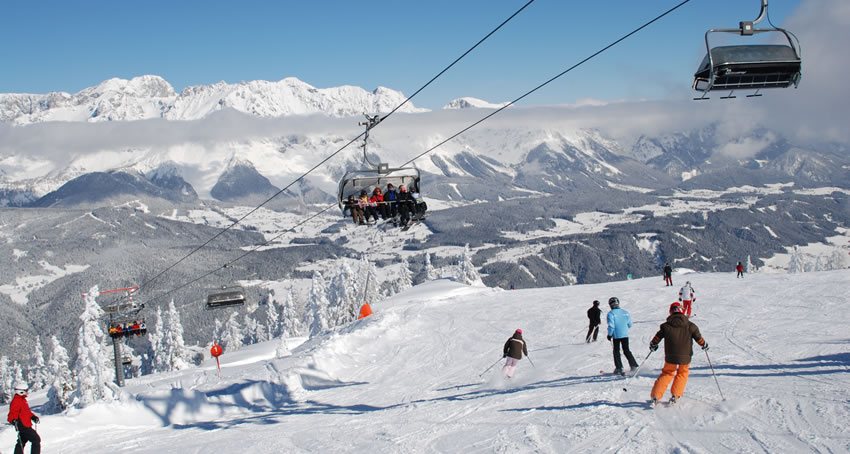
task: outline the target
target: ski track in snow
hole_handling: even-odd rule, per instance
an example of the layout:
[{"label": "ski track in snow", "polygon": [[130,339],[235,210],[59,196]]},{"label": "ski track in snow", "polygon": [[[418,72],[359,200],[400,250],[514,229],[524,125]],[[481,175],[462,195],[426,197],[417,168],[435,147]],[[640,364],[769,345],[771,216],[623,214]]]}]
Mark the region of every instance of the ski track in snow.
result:
[{"label": "ski track in snow", "polygon": [[[670,390],[656,409],[647,409],[648,393],[663,363],[662,351],[652,354],[624,392],[624,379],[600,372],[613,370],[604,324],[597,342],[585,345],[586,310],[592,300],[616,295],[632,316],[631,349],[639,363],[646,357],[648,344],[680,287],[663,288],[655,278],[591,285],[510,291],[464,286],[445,280],[426,283],[372,306],[376,315],[306,341],[285,358],[273,358],[276,340],[223,354],[221,382],[213,360],[197,368],[130,379],[120,400],[58,415],[44,415],[39,428],[45,452],[75,453],[158,452],[207,453],[213,450],[251,450],[256,452],[493,453],[789,453],[850,451],[850,399],[850,362],[847,307],[850,270],[796,274],[749,274],[737,280],[732,273],[692,273],[687,276],[699,294],[693,319],[708,342],[717,383],[702,351],[696,347],[684,399],[675,405],[666,405]],[[503,344],[515,328],[523,328],[533,365],[523,358],[512,380],[501,378],[501,360],[485,375],[478,375],[500,357]],[[16,434],[8,428],[0,432],[0,452],[11,452]],[[35,407],[45,400],[43,391],[32,396]],[[726,400],[720,400],[719,382]]]}]

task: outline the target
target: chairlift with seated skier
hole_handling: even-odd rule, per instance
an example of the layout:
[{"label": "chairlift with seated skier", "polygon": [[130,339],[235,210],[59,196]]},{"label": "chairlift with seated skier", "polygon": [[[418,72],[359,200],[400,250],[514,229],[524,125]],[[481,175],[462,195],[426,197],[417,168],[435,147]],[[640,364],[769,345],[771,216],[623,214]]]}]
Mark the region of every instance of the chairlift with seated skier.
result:
[{"label": "chairlift with seated skier", "polygon": [[[749,97],[758,97],[760,89],[797,87],[800,83],[802,62],[799,42],[793,34],[782,28],[754,28],[767,16],[768,0],[761,0],[761,12],[757,20],[740,22],[738,29],[712,29],[706,32],[705,39],[707,53],[694,76],[693,89],[704,93],[694,100],[708,99],[708,91],[729,91],[728,96],[722,96],[721,99],[731,99],[735,90],[756,90]],[[765,33],[778,33],[784,36],[789,44],[753,44],[710,47],[709,35],[713,33],[730,33],[748,36]]]},{"label": "chairlift with seated skier", "polygon": [[378,115],[371,117],[367,115],[367,121],[358,124],[366,127],[363,146],[363,159],[365,164],[373,167],[347,171],[340,181],[338,189],[338,203],[343,216],[352,216],[346,203],[351,195],[357,201],[363,192],[371,196],[375,188],[385,189],[390,184],[397,188],[404,185],[411,194],[415,194],[418,199],[415,208],[411,208],[411,213],[420,213],[416,219],[423,217],[426,207],[420,196],[421,171],[414,167],[406,167],[392,168],[386,163],[372,163],[369,159],[367,153],[367,143],[370,129],[377,125],[381,120]]}]

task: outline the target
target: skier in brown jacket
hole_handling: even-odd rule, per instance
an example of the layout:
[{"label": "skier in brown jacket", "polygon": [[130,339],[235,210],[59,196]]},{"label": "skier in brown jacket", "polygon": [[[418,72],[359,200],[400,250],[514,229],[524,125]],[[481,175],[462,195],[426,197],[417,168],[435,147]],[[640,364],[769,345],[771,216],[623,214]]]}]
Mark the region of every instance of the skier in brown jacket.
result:
[{"label": "skier in brown jacket", "polygon": [[651,397],[650,406],[654,406],[663,396],[672,379],[671,395],[670,403],[674,403],[682,397],[689,374],[689,366],[693,353],[692,340],[701,346],[703,350],[708,350],[708,344],[702,337],[697,326],[683,314],[683,308],[680,303],[676,302],[670,306],[669,315],[665,323],[661,324],[660,329],[652,339],[650,343],[650,350],[655,351],[663,338],[665,345],[665,364],[651,391]]},{"label": "skier in brown jacket", "polygon": [[523,355],[527,356],[528,354],[527,346],[522,337],[522,329],[517,329],[513,335],[506,342],[503,349],[503,358],[507,357],[503,370],[506,377],[511,379],[519,360],[521,360]]}]

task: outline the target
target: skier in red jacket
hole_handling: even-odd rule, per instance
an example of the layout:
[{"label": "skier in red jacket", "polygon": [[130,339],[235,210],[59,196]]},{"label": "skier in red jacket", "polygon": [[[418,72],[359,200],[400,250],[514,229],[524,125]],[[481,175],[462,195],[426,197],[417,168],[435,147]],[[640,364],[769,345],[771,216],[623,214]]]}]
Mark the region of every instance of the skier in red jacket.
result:
[{"label": "skier in red jacket", "polygon": [[737,263],[736,268],[737,273],[736,278],[743,278],[744,267],[740,261]]},{"label": "skier in red jacket", "polygon": [[23,454],[23,450],[27,442],[31,442],[31,454],[40,454],[40,437],[31,425],[39,422],[38,416],[34,415],[30,409],[26,399],[28,392],[28,385],[21,383],[17,383],[14,388],[15,394],[10,404],[7,420],[9,423],[14,424],[18,432],[18,441],[15,447],[14,454]]}]

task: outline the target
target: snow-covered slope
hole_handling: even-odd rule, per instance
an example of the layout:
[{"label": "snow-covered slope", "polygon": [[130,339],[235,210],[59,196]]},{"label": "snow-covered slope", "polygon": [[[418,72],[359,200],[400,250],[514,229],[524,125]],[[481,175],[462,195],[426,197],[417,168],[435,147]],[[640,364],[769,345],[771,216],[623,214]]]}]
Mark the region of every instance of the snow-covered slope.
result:
[{"label": "snow-covered slope", "polygon": [[[406,99],[401,92],[382,87],[370,92],[359,87],[349,86],[326,88],[317,88],[292,77],[275,82],[255,81],[232,84],[221,82],[215,84],[186,87],[179,95],[169,83],[159,76],[145,75],[129,80],[114,78],[72,94],[62,92],[45,94],[0,94],[0,122],[9,122],[20,125],[51,121],[84,121],[93,122],[163,118],[175,120],[188,120],[204,118],[213,112],[228,108],[262,117],[273,117],[293,115],[321,114],[338,117],[359,115],[363,113],[388,112]],[[426,111],[408,103],[399,110],[409,112]]]},{"label": "snow-covered slope", "polygon": [[[286,358],[274,359],[275,341],[223,354],[221,381],[213,361],[191,370],[129,380],[123,400],[42,418],[39,428],[46,452],[197,452],[247,450],[255,452],[529,452],[552,453],[618,452],[633,453],[847,452],[850,447],[848,388],[850,382],[846,327],[850,270],[800,274],[752,274],[737,280],[733,273],[673,275],[677,286],[690,279],[698,293],[694,318],[708,342],[716,380],[703,352],[696,350],[684,399],[674,407],[645,408],[649,390],[663,362],[660,352],[649,357],[638,376],[630,382],[598,372],[613,369],[610,348],[603,335],[598,343],[584,344],[585,311],[592,300],[618,296],[634,320],[631,347],[639,362],[648,355],[647,343],[665,317],[679,287],[665,288],[658,278],[562,288],[508,291],[464,286],[447,281],[432,281],[372,306],[376,315],[306,342]],[[523,328],[533,363],[523,359],[513,380],[502,379],[499,364],[480,377],[488,366],[500,362],[502,345],[515,328]],[[0,449],[10,452],[16,436],[8,427],[0,435]]]},{"label": "snow-covered slope", "polygon": [[462,98],[455,99],[441,108],[446,109],[456,109],[479,108],[497,109],[503,107],[508,104],[507,102],[499,103],[493,103],[472,97],[464,97]]}]

